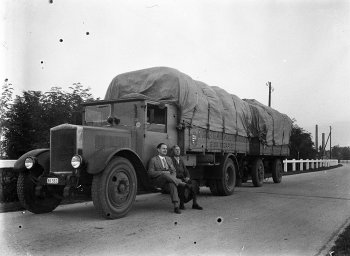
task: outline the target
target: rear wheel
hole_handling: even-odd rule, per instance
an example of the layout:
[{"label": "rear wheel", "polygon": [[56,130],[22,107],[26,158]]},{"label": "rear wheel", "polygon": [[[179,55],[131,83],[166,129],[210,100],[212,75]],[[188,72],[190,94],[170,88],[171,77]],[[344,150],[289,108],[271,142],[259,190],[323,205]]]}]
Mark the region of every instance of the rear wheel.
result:
[{"label": "rear wheel", "polygon": [[272,176],[274,183],[281,183],[282,179],[283,171],[282,163],[280,159],[276,159],[273,161],[272,172]]},{"label": "rear wheel", "polygon": [[106,218],[113,219],[125,216],[131,209],[137,193],[137,178],[135,170],[133,166],[128,159],[121,157],[116,157],[109,163],[103,172],[98,174],[93,177],[92,190],[92,199],[95,207],[100,214]]},{"label": "rear wheel", "polygon": [[34,172],[20,172],[17,182],[17,192],[19,200],[22,206],[31,212],[38,214],[43,213],[47,213],[53,211],[60,203],[62,199],[63,186],[43,186],[39,193],[35,193],[36,183],[36,179],[40,176],[38,172],[32,171]]},{"label": "rear wheel", "polygon": [[253,163],[253,165],[251,171],[252,181],[255,187],[260,187],[263,185],[264,177],[264,168],[263,161],[259,158],[257,158]]},{"label": "rear wheel", "polygon": [[225,196],[230,195],[234,192],[234,190],[236,183],[236,168],[233,162],[230,158],[227,158],[224,164],[220,165],[217,170],[218,172],[219,170],[221,179],[211,180],[209,185],[210,185],[211,192],[215,195]]}]

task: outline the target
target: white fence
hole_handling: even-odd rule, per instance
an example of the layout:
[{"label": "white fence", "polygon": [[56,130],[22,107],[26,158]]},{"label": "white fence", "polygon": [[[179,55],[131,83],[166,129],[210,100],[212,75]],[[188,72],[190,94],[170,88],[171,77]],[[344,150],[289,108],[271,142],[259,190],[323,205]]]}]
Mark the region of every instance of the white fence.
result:
[{"label": "white fence", "polygon": [[298,160],[293,159],[291,160],[285,160],[283,161],[284,165],[284,172],[287,172],[288,168],[288,164],[292,164],[292,171],[296,171],[297,169],[297,165],[299,166],[298,170],[301,171],[303,171],[305,166],[305,170],[313,169],[317,169],[321,167],[328,167],[338,165],[338,161],[337,159],[333,159],[313,160],[308,160],[310,159],[302,160],[304,159]]},{"label": "white fence", "polygon": [[340,160],[340,163],[350,163],[350,160]]},{"label": "white fence", "polygon": [[[285,160],[283,161],[284,165],[284,172],[287,172],[288,166],[286,165],[291,164],[292,164],[292,171],[296,171],[297,169],[297,165],[299,166],[298,170],[303,171],[305,165],[305,170],[314,169],[316,169],[322,167],[328,167],[338,165],[338,160],[336,159],[315,160],[311,160],[305,159],[307,160],[300,159],[302,160],[298,160],[292,159],[294,160]],[[0,160],[0,168],[13,168],[14,164],[17,160]],[[350,161],[348,160],[341,160],[341,163],[349,163]]]},{"label": "white fence", "polygon": [[0,168],[13,168],[16,161],[17,160],[0,160]]}]

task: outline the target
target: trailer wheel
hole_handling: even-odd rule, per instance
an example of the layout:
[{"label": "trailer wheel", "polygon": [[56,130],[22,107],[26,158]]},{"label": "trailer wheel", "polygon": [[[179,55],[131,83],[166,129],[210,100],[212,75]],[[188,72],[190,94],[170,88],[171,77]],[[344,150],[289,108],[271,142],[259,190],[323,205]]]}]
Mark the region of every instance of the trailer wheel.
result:
[{"label": "trailer wheel", "polygon": [[137,178],[135,170],[133,166],[128,159],[121,157],[116,157],[108,164],[104,171],[94,176],[92,184],[92,198],[94,206],[99,213],[106,218],[111,219],[120,218],[126,215],[131,209],[137,193]]},{"label": "trailer wheel", "polygon": [[40,176],[41,172],[39,169],[39,172],[36,170],[32,172],[20,172],[17,182],[17,193],[19,201],[24,208],[33,213],[38,214],[52,212],[60,203],[62,198],[63,186],[44,186],[39,196],[35,192],[36,185],[35,180]]},{"label": "trailer wheel", "polygon": [[263,185],[264,177],[264,167],[263,162],[260,158],[256,158],[254,162],[252,168],[251,173],[253,185],[256,187],[260,187]]},{"label": "trailer wheel", "polygon": [[216,187],[214,184],[213,189],[214,193],[212,194],[217,195],[224,196],[231,195],[234,191],[234,190],[236,183],[236,168],[233,162],[230,158],[227,158],[223,165],[220,165],[217,170],[218,172],[219,170],[221,178],[213,181],[216,182]]},{"label": "trailer wheel", "polygon": [[280,159],[275,159],[273,163],[272,170],[272,176],[274,183],[281,183],[282,179],[283,171],[282,163]]}]

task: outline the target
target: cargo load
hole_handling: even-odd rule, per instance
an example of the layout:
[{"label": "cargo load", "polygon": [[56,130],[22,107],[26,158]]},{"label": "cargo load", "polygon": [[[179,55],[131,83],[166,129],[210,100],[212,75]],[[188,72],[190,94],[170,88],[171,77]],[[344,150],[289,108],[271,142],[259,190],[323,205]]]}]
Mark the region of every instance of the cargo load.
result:
[{"label": "cargo load", "polygon": [[288,116],[277,111],[253,99],[249,99],[243,100],[235,95],[229,93],[217,86],[210,86],[200,81],[196,81],[189,76],[175,69],[166,67],[155,67],[121,74],[115,77],[111,82],[108,88],[105,96],[105,100],[114,100],[132,98],[149,99],[166,103],[172,102],[178,107],[180,115],[180,119],[183,124],[196,126],[218,132],[223,132],[227,134],[235,134],[249,138],[256,137],[263,144],[270,146],[288,145],[292,126],[292,121]]}]

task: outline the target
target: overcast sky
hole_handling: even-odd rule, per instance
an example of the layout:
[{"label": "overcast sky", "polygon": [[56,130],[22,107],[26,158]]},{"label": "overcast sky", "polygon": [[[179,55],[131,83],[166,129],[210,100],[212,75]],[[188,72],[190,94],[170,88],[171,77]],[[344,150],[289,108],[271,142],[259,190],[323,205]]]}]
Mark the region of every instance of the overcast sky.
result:
[{"label": "overcast sky", "polygon": [[274,89],[272,96],[272,107],[296,120],[299,126],[315,135],[315,123],[320,125],[319,132],[328,134],[330,125],[333,131],[332,145],[350,146],[350,14],[350,1],[345,0],[313,1],[202,1],[149,0],[145,1],[63,0],[2,0],[0,8],[1,16],[1,79],[8,78],[19,95],[23,89],[47,91],[55,85],[66,89],[77,81],[90,88],[94,97],[103,97],[111,79],[119,73],[156,66],[166,66],[174,68],[210,85],[220,87],[241,98],[253,98],[267,105],[268,101],[267,81],[271,81]]}]

